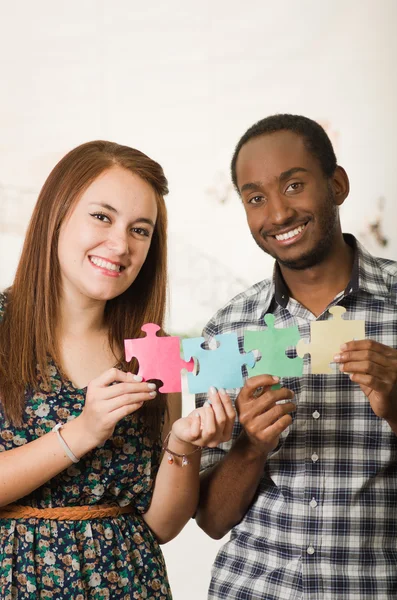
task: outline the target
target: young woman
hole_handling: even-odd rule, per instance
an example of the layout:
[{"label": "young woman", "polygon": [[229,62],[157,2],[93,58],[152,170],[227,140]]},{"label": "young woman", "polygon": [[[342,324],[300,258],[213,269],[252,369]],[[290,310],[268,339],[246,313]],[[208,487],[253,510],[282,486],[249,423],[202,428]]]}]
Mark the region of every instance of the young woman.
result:
[{"label": "young woman", "polygon": [[[168,192],[166,179],[160,165],[135,149],[100,140],[79,146],[64,157],[51,172],[41,192],[29,227],[13,286],[0,296],[0,585],[2,600],[42,598],[83,600],[88,599],[171,599],[160,544],[174,538],[194,512],[197,504],[200,448],[205,445],[213,446],[230,438],[235,412],[225,392],[212,390],[212,402],[184,418],[178,418],[179,397],[163,398],[153,383],[147,383],[135,374],[137,365],[127,365],[123,358],[123,339],[141,336],[141,326],[148,321],[163,325],[166,290],[166,212],[163,197]],[[167,450],[160,461],[162,444]]]}]

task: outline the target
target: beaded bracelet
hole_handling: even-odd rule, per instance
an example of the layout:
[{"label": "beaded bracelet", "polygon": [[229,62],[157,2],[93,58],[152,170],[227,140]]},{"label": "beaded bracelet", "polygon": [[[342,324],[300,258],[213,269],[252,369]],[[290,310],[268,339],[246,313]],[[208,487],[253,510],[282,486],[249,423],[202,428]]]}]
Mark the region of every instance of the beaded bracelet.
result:
[{"label": "beaded bracelet", "polygon": [[162,447],[163,451],[167,453],[168,457],[168,464],[174,464],[174,457],[182,458],[182,467],[186,466],[191,463],[188,459],[188,457],[203,449],[199,446],[191,452],[187,454],[183,454],[177,453],[173,451],[168,448],[168,443],[171,433],[170,431],[165,439]]}]

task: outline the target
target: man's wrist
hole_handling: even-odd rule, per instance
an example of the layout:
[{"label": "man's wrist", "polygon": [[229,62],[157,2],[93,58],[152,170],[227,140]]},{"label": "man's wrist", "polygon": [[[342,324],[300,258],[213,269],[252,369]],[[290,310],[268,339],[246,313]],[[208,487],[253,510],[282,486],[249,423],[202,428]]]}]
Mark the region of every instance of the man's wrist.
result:
[{"label": "man's wrist", "polygon": [[260,461],[265,462],[265,461],[270,450],[268,446],[258,441],[258,442],[255,441],[243,430],[239,437],[237,439],[235,445],[241,455],[245,460],[255,462]]}]

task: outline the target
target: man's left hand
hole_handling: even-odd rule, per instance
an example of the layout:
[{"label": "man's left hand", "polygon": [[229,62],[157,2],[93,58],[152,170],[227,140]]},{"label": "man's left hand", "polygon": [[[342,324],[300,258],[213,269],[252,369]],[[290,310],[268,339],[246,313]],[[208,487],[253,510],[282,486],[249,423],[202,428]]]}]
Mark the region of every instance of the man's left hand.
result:
[{"label": "man's left hand", "polygon": [[397,350],[371,340],[351,341],[341,346],[341,352],[333,358],[339,365],[339,370],[349,375],[351,380],[359,385],[369,400],[374,413],[379,417],[388,421],[393,430],[397,430]]}]

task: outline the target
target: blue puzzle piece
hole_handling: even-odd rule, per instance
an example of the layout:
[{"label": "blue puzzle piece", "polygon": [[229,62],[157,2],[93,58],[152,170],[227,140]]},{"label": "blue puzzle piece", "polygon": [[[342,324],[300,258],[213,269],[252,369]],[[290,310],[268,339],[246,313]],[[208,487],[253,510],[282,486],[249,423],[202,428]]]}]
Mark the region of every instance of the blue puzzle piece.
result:
[{"label": "blue puzzle piece", "polygon": [[184,356],[187,361],[191,358],[196,358],[199,363],[199,373],[195,377],[192,373],[188,373],[188,385],[190,393],[196,393],[207,392],[210,386],[227,389],[243,387],[244,382],[241,369],[244,364],[253,367],[255,363],[255,358],[252,352],[245,354],[241,354],[239,350],[237,334],[234,333],[215,335],[216,340],[220,345],[216,350],[206,350],[201,347],[205,341],[204,337],[184,339],[182,343]]}]

